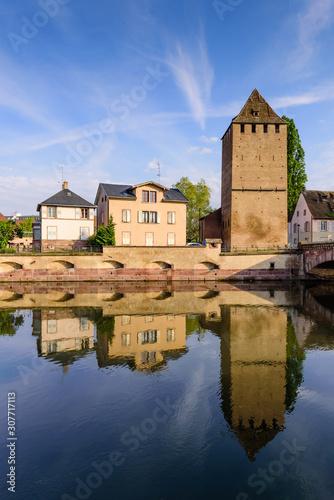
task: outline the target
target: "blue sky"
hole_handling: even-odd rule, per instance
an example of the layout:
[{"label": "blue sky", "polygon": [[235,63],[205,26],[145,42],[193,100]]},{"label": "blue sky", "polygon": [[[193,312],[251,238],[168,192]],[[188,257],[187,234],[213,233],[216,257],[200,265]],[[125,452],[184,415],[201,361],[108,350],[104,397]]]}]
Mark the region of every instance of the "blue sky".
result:
[{"label": "blue sky", "polygon": [[61,165],[65,165],[64,176],[71,190],[93,202],[99,182],[136,184],[148,180],[158,181],[156,163],[161,165],[161,183],[169,187],[184,175],[194,182],[204,178],[212,189],[212,207],[220,206],[221,137],[254,88],[258,90],[280,116],[284,114],[295,120],[305,150],[309,189],[334,189],[334,73],[333,56],[334,34],[334,0],[250,0],[99,0],[95,2],[87,0],[0,0],[0,69],[0,212],[9,215],[16,211],[26,214],[35,213],[37,204],[61,189]]}]

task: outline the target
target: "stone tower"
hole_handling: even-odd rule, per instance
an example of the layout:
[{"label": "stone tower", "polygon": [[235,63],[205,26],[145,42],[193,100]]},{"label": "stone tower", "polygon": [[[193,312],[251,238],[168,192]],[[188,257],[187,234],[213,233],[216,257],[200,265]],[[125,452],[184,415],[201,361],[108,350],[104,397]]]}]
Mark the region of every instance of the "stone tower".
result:
[{"label": "stone tower", "polygon": [[221,217],[223,246],[229,250],[235,247],[254,247],[263,248],[276,246],[284,247],[287,243],[287,123],[275,113],[259,92],[255,89],[238,115],[232,121],[222,139],[222,194]]}]

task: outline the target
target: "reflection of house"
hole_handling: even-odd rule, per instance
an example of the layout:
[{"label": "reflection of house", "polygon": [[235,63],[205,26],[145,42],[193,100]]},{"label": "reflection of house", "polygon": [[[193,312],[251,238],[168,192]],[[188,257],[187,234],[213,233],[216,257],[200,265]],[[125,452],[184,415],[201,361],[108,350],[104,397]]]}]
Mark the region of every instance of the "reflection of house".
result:
[{"label": "reflection of house", "polygon": [[90,349],[94,347],[94,323],[86,316],[84,311],[78,311],[77,313],[71,309],[60,310],[40,309],[33,311],[33,335],[40,335],[39,346],[39,353],[43,356],[72,351],[78,351]]},{"label": "reflection of house", "polygon": [[219,326],[215,323],[210,323],[209,327],[221,336],[222,408],[226,419],[241,444],[245,450],[250,460],[254,460],[255,454],[270,441],[283,429],[285,419],[284,415],[286,408],[286,382],[287,314],[285,310],[277,307],[256,307],[224,306],[221,310],[222,320]]},{"label": "reflection of house", "polygon": [[116,245],[149,246],[183,246],[186,242],[186,210],[187,198],[176,188],[170,189],[152,181],[136,185],[99,184],[95,202],[97,206],[97,219],[98,225],[107,225],[111,214],[116,225],[115,229]]},{"label": "reflection of house", "polygon": [[40,224],[34,224],[33,229],[33,235],[34,239],[33,244],[35,249],[50,250],[61,247],[69,249],[85,246],[87,240],[94,232],[94,213],[95,205],[87,201],[68,189],[68,183],[64,182],[61,191],[42,202],[38,204],[37,209],[40,213]]},{"label": "reflection of house", "polygon": [[166,315],[155,315],[135,316],[127,315],[115,316],[114,335],[108,342],[107,336],[98,335],[99,361],[99,365],[103,366],[111,364],[128,363],[131,367],[139,370],[156,369],[165,364],[167,358],[177,354],[181,355],[185,351],[186,335],[186,315],[178,315],[168,314]]},{"label": "reflection of house", "polygon": [[298,201],[289,225],[289,243],[296,246],[300,241],[310,242],[317,242],[334,241],[334,192],[307,190],[304,189],[300,194]]}]

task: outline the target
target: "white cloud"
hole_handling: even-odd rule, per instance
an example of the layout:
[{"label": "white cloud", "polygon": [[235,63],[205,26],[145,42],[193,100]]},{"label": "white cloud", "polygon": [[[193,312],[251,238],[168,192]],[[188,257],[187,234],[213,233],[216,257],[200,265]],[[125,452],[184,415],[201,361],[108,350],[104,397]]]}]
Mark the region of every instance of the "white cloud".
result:
[{"label": "white cloud", "polygon": [[273,108],[276,109],[291,106],[298,106],[316,103],[319,102],[334,99],[334,83],[327,83],[329,84],[316,87],[310,91],[299,94],[275,98],[270,101]]},{"label": "white cloud", "polygon": [[203,135],[198,138],[200,141],[208,143],[213,142],[218,142],[219,140],[219,138],[217,137],[210,137],[210,138],[204,135]]},{"label": "white cloud", "polygon": [[195,153],[201,155],[208,154],[212,153],[212,149],[208,148],[205,147],[201,148],[197,146],[192,146],[186,150],[188,151],[186,152],[191,153]]},{"label": "white cloud", "polygon": [[177,84],[185,96],[192,113],[193,118],[204,128],[206,116],[206,106],[209,100],[214,76],[214,72],[209,62],[205,43],[202,36],[198,41],[197,48],[193,54],[188,53],[179,42],[176,47],[176,52],[168,57],[167,63],[175,77]]}]

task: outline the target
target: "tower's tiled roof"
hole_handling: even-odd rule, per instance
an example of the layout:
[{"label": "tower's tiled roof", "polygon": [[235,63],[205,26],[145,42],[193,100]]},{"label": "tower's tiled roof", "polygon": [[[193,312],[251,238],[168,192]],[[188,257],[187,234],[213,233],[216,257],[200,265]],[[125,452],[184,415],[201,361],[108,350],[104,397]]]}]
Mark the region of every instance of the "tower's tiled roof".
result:
[{"label": "tower's tiled roof", "polygon": [[261,95],[255,88],[240,112],[232,121],[234,123],[256,123],[279,124],[286,124],[287,122],[278,116],[275,112]]}]

